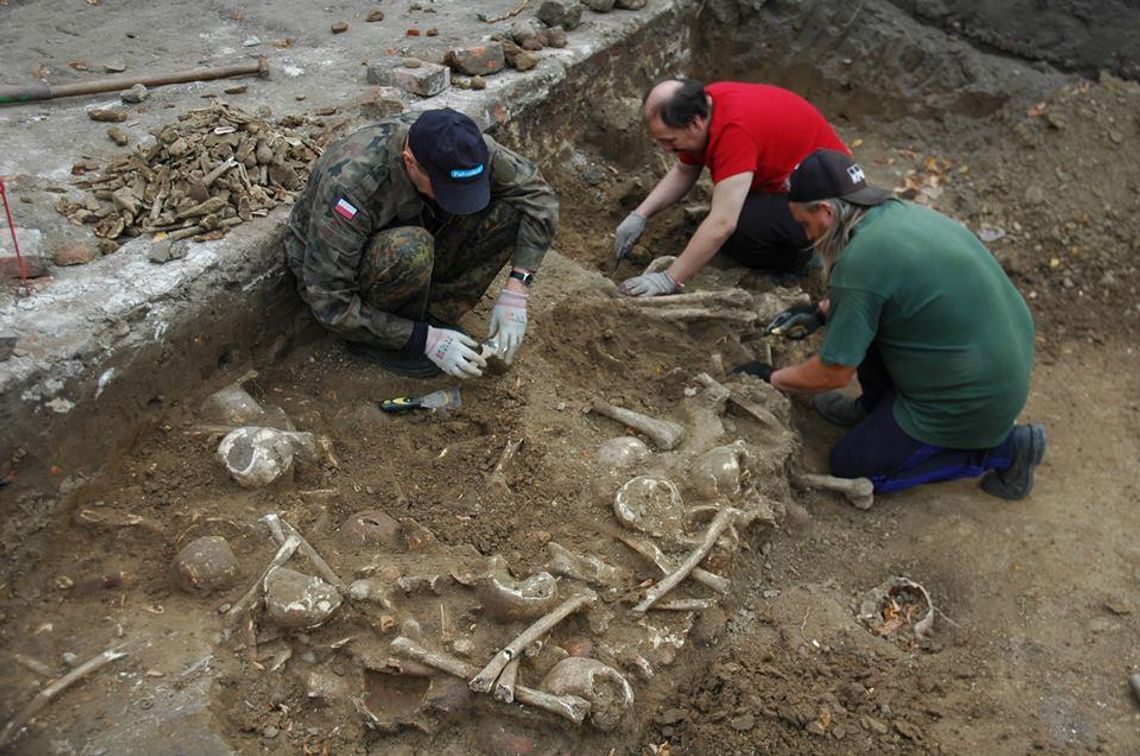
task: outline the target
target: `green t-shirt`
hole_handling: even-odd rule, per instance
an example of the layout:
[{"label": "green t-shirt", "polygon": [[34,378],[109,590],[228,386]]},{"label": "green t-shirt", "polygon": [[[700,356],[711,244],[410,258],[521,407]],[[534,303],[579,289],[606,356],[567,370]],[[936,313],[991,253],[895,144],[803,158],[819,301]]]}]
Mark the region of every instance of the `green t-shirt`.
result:
[{"label": "green t-shirt", "polygon": [[912,203],[893,200],[868,210],[830,273],[830,312],[820,357],[825,364],[858,366],[871,345],[876,344],[895,387],[894,418],[906,433],[925,443],[951,448],[976,449],[993,447],[1004,440],[1027,398],[1034,347],[1034,325],[1026,303],[989,252],[968,229],[948,217]]}]

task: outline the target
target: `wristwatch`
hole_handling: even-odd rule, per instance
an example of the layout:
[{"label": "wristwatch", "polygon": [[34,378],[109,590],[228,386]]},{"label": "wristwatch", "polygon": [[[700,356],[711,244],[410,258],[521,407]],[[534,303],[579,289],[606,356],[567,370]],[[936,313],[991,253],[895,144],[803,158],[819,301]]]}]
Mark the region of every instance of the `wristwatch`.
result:
[{"label": "wristwatch", "polygon": [[534,278],[534,273],[518,269],[514,269],[510,272],[509,277],[520,281],[528,288],[533,284]]}]

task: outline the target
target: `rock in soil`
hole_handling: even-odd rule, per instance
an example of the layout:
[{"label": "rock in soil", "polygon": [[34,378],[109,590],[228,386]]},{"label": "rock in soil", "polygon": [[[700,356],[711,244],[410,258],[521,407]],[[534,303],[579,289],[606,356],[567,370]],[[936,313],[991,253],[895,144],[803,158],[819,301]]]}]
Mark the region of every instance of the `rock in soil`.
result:
[{"label": "rock in soil", "polygon": [[98,256],[96,251],[83,242],[65,242],[56,253],[54,263],[58,266],[68,266],[85,264],[90,262]]},{"label": "rock in soil", "polygon": [[191,594],[204,595],[228,588],[236,582],[240,573],[238,564],[231,548],[225,538],[220,536],[205,536],[190,542],[179,552],[173,563],[174,580],[180,589]]}]

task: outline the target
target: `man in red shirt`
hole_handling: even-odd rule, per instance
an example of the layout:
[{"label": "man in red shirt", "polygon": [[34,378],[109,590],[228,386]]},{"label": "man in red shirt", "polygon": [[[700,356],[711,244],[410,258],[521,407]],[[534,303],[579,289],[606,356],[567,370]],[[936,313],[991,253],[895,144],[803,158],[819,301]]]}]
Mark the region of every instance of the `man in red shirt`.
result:
[{"label": "man in red shirt", "polygon": [[818,110],[795,93],[770,85],[730,82],[705,85],[689,79],[667,79],[655,85],[644,98],[642,113],[651,134],[661,147],[680,158],[638,207],[616,228],[614,252],[619,263],[644,231],[648,219],[687,195],[707,165],[714,185],[710,211],[669,269],[624,280],[619,290],[630,296],[651,296],[672,293],[682,288],[719,250],[747,267],[778,273],[802,273],[811,257],[811,246],[801,227],[792,219],[784,193],[786,179],[805,156],[822,147],[851,154]]}]

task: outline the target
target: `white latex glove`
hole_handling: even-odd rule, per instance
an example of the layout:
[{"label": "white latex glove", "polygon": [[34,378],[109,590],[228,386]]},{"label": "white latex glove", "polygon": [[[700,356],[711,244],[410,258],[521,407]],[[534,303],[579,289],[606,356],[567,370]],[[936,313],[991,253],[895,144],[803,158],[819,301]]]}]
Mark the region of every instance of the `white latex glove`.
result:
[{"label": "white latex glove", "polygon": [[666,271],[645,274],[627,279],[619,287],[620,292],[627,295],[637,297],[647,297],[675,293],[680,287]]},{"label": "white latex glove", "polygon": [[487,364],[480,354],[480,347],[478,343],[458,330],[440,329],[429,326],[426,341],[425,355],[445,373],[458,378],[480,377]]},{"label": "white latex glove", "polygon": [[528,322],[527,309],[528,294],[503,290],[500,295],[492,311],[489,327],[489,339],[497,340],[498,348],[497,353],[507,364],[511,363],[516,352],[523,340]]},{"label": "white latex glove", "polygon": [[619,225],[615,231],[614,246],[615,263],[619,263],[632,249],[645,230],[647,221],[644,217],[632,211]]}]

